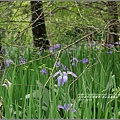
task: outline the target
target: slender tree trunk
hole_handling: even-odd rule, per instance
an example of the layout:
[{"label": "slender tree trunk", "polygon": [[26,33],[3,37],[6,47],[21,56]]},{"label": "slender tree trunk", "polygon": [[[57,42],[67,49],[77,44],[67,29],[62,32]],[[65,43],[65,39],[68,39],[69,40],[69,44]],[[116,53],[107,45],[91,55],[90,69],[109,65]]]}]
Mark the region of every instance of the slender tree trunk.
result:
[{"label": "slender tree trunk", "polygon": [[32,18],[32,28],[33,36],[34,44],[36,47],[40,47],[41,49],[41,47],[45,49],[47,49],[49,46],[49,41],[47,39],[46,30],[44,17],[43,6],[42,1],[32,1],[30,2],[31,4]]},{"label": "slender tree trunk", "polygon": [[108,32],[109,31],[106,36],[106,43],[109,43],[114,44],[114,43],[119,41],[118,30],[118,9],[117,11],[118,6],[116,1],[108,1],[107,4],[108,12],[109,28]]}]

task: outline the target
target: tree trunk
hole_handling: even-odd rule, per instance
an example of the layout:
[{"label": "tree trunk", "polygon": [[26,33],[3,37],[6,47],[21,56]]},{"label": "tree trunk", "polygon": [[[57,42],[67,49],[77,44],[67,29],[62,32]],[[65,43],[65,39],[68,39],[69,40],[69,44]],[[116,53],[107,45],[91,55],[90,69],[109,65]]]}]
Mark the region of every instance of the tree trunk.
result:
[{"label": "tree trunk", "polygon": [[30,2],[31,4],[32,18],[32,25],[33,39],[35,47],[38,47],[46,49],[49,47],[49,41],[47,39],[46,30],[44,17],[43,6],[42,1],[32,1]]},{"label": "tree trunk", "polygon": [[118,30],[118,21],[119,23],[118,16],[118,9],[117,11],[118,6],[116,1],[108,1],[107,3],[108,17],[109,22],[108,20],[109,24],[108,31],[109,31],[106,36],[106,43],[113,44],[114,44],[114,43],[119,41]]}]

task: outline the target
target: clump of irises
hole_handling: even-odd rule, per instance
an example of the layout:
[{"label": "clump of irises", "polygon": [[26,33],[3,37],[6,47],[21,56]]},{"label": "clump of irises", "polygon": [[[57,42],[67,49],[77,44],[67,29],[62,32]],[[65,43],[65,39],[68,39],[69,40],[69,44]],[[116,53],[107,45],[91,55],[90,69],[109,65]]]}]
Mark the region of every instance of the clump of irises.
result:
[{"label": "clump of irises", "polygon": [[73,57],[74,58],[70,60],[72,66],[75,66],[76,63],[81,62],[84,64],[89,64],[89,60],[86,58],[81,59],[83,60],[78,60],[77,58]]},{"label": "clump of irises", "polygon": [[56,45],[49,47],[49,49],[51,53],[55,51],[55,50],[59,50],[61,46],[60,44],[56,44]]},{"label": "clump of irises", "polygon": [[[62,85],[62,87],[65,83],[66,82],[68,81],[68,76],[69,74],[73,76],[73,77],[77,77],[77,75],[71,71],[64,65],[59,61],[56,63],[56,67],[60,68],[59,69],[59,71],[54,74],[53,77],[57,77],[55,76],[59,75],[57,78],[58,82],[58,86]],[[75,63],[82,62],[84,64],[89,64],[89,60],[86,58],[85,58],[82,60],[78,60],[77,58],[73,57],[74,58],[69,61],[73,64],[71,65],[75,65]]]},{"label": "clump of irises", "polygon": [[61,68],[59,67],[63,67],[61,69],[66,71],[69,70],[68,68],[59,61],[58,61],[56,65],[56,67]]}]

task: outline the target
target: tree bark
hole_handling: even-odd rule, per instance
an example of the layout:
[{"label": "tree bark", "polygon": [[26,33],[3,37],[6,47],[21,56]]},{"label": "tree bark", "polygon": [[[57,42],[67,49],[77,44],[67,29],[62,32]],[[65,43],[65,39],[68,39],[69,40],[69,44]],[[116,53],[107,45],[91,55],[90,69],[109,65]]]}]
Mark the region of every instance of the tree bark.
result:
[{"label": "tree bark", "polygon": [[46,32],[45,21],[44,17],[43,6],[42,1],[33,1],[29,2],[31,3],[32,19],[32,25],[33,39],[35,47],[37,47],[47,49],[49,46],[49,40],[48,42]]},{"label": "tree bark", "polygon": [[119,23],[118,16],[118,9],[117,11],[118,6],[116,1],[108,1],[107,3],[108,17],[109,27],[108,28],[108,32],[106,36],[106,43],[113,44],[114,44],[114,43],[119,41],[118,30],[118,21]]}]

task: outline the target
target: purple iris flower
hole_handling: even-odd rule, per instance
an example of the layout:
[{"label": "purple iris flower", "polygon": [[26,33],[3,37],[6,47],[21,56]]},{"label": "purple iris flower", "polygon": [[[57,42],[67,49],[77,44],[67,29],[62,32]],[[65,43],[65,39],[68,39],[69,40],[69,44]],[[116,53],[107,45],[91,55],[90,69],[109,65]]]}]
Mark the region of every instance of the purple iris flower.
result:
[{"label": "purple iris flower", "polygon": [[7,59],[6,62],[6,67],[9,67],[11,62],[13,64],[14,64],[13,60],[9,59]]},{"label": "purple iris flower", "polygon": [[73,61],[76,62],[78,62],[78,59],[73,57]]},{"label": "purple iris flower", "polygon": [[60,44],[56,44],[56,45],[49,47],[50,52],[54,52],[55,50],[60,49],[61,45]]},{"label": "purple iris flower", "polygon": [[120,45],[120,42],[116,42],[113,44],[117,45]]},{"label": "purple iris flower", "polygon": [[59,110],[60,109],[62,109],[66,111],[72,110],[70,111],[75,112],[77,111],[75,109],[71,109],[72,105],[73,104],[64,104],[64,106],[60,105],[58,105]]},{"label": "purple iris flower", "polygon": [[62,66],[61,65],[60,61],[55,65],[58,67]]},{"label": "purple iris flower", "polygon": [[47,75],[47,72],[45,68],[44,67],[41,71],[41,73],[45,75],[46,73]]},{"label": "purple iris flower", "polygon": [[68,68],[64,65],[62,64],[63,71],[64,70],[68,70]]},{"label": "purple iris flower", "polygon": [[112,54],[112,51],[109,51],[108,54]]},{"label": "purple iris flower", "polygon": [[114,44],[109,44],[109,47],[112,48],[114,47]]},{"label": "purple iris flower", "polygon": [[44,49],[42,46],[38,51],[37,55],[38,53],[38,55],[42,54],[42,52]]},{"label": "purple iris flower", "polygon": [[75,66],[75,63],[72,63],[72,66]]},{"label": "purple iris flower", "polygon": [[27,63],[26,62],[26,60],[23,56],[20,61],[20,65]]},{"label": "purple iris flower", "polygon": [[54,47],[54,49],[60,49],[61,45],[60,44],[56,44]]},{"label": "purple iris flower", "polygon": [[85,57],[82,61],[83,65],[84,63],[88,64],[89,62],[90,61],[86,58]]},{"label": "purple iris flower", "polygon": [[75,66],[75,62],[78,62],[78,59],[74,57],[72,57],[74,58],[69,61],[72,62],[72,66]]},{"label": "purple iris flower", "polygon": [[49,47],[50,52],[53,52],[54,51],[54,47],[50,46],[52,47]]},{"label": "purple iris flower", "polygon": [[58,80],[58,85],[59,87],[62,82],[62,87],[66,81],[67,83],[68,78],[68,74],[70,74],[74,77],[77,77],[74,73],[69,71],[65,72],[61,72],[60,70],[54,74],[53,77],[57,76],[59,74],[61,75],[57,78]]}]

